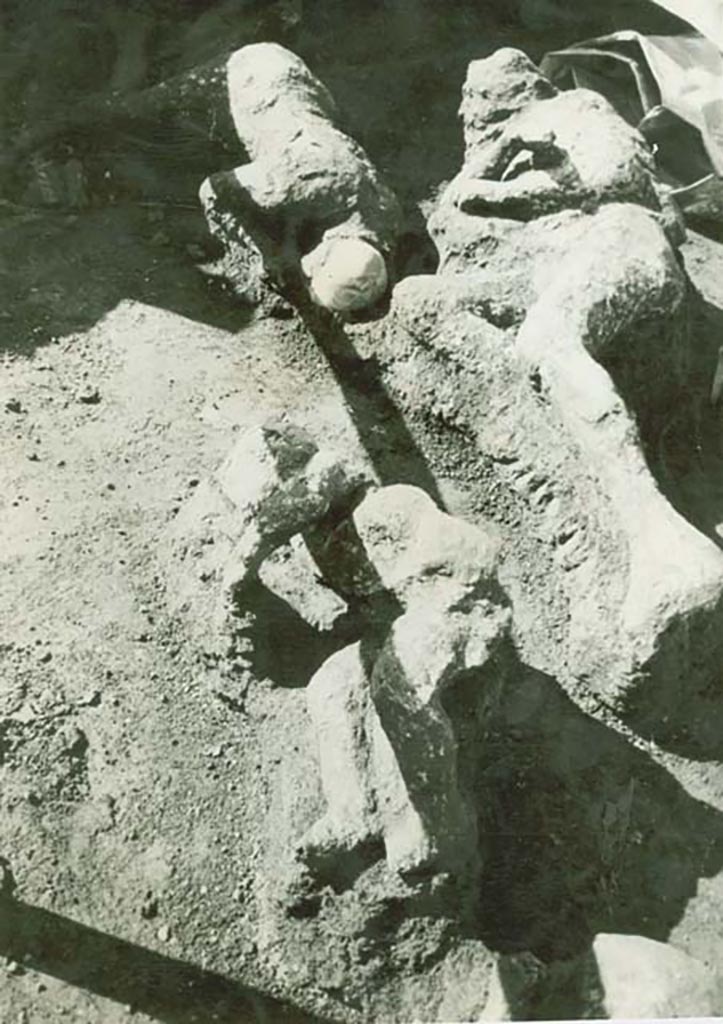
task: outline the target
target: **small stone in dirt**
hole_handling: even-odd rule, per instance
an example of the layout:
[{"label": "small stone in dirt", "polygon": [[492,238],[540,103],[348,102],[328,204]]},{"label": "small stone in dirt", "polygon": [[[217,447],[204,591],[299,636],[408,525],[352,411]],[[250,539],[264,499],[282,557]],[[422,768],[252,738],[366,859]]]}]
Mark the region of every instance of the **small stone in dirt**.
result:
[{"label": "small stone in dirt", "polygon": [[50,651],[46,651],[40,656],[39,661],[44,664],[50,662],[52,659],[52,654]]},{"label": "small stone in dirt", "polygon": [[40,457],[37,453],[33,453],[27,456],[27,457],[29,461],[38,462],[40,461]]},{"label": "small stone in dirt", "polygon": [[57,461],[56,465],[58,468],[62,468],[66,466],[66,461],[62,459]]},{"label": "small stone in dirt", "polygon": [[85,707],[96,707],[101,704],[102,696],[100,691],[94,691],[88,695],[83,697],[78,700],[78,706]]},{"label": "small stone in dirt", "polygon": [[159,911],[158,900],[149,893],[141,909],[141,917],[147,920],[151,920],[157,917]]},{"label": "small stone in dirt", "polygon": [[171,937],[171,931],[170,927],[166,924],[160,926],[157,932],[157,936],[160,941],[164,942],[168,942]]},{"label": "small stone in dirt", "polygon": [[84,404],[92,405],[97,404],[101,401],[101,396],[99,390],[95,387],[88,386],[76,396],[78,401]]},{"label": "small stone in dirt", "polygon": [[19,414],[25,411],[21,403],[18,399],[9,399],[5,405],[6,411]]},{"label": "small stone in dirt", "polygon": [[13,960],[9,960],[6,964],[6,973],[10,975],[16,976],[20,976],[25,973],[24,968],[20,964]]},{"label": "small stone in dirt", "polygon": [[11,898],[15,892],[16,884],[12,869],[8,860],[0,855],[0,898]]}]

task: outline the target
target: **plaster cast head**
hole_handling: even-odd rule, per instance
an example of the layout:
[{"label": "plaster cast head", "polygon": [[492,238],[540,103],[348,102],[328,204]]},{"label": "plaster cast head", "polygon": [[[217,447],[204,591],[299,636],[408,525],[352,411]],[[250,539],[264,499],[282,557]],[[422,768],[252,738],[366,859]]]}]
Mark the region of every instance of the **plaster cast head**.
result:
[{"label": "plaster cast head", "polygon": [[464,170],[455,183],[455,204],[464,212],[483,217],[521,222],[565,210],[591,210],[604,202],[634,202],[659,210],[653,157],[640,134],[622,119],[602,96],[585,88],[558,93],[522,52],[506,48],[469,65],[461,108],[464,124],[466,150]]},{"label": "plaster cast head", "polygon": [[522,51],[504,46],[486,58],[473,61],[469,64],[463,88],[460,111],[463,121],[467,160],[477,147],[498,137],[506,121],[533,101],[554,96],[558,91]]},{"label": "plaster cast head", "polygon": [[359,238],[327,238],[302,259],[302,269],[308,281],[309,293],[316,304],[330,311],[343,314],[358,312],[374,305],[386,292],[388,285],[388,275],[385,260],[379,251],[369,243]]}]

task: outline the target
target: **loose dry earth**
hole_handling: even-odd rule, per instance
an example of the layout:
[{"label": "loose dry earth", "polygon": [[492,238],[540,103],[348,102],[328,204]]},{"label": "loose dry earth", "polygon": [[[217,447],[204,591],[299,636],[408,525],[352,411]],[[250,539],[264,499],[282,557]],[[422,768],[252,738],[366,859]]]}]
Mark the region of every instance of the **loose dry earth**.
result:
[{"label": "loose dry earth", "polygon": [[[322,809],[317,760],[303,689],[328,653],[347,642],[325,626],[331,612],[317,608],[317,629],[294,611],[300,587],[278,556],[260,596],[243,666],[221,662],[204,646],[203,625],[174,612],[172,534],[177,514],[244,428],[281,413],[365,462],[383,483],[401,480],[435,488],[453,513],[479,520],[484,485],[444,442],[402,418],[369,365],[354,355],[376,326],[348,330],[348,350],[322,350],[299,318],[254,320],[196,268],[206,244],[198,211],[121,199],[76,212],[3,207],[0,223],[0,325],[4,355],[0,383],[0,504],[3,572],[0,581],[0,862],[16,900],[0,917],[0,1018],[12,1022],[220,1021],[321,1019],[472,1019],[484,1006],[491,951],[531,950],[545,960],[571,955],[597,931],[630,932],[669,941],[716,969],[723,961],[723,765],[718,755],[702,762],[665,752],[578,707],[547,677],[531,671],[486,742],[479,783],[490,804],[482,891],[471,921],[456,917],[448,901],[426,901],[372,869],[355,883],[326,893],[317,917],[289,916],[282,904],[290,850]],[[333,24],[315,45],[327,82],[365,127],[358,133],[400,187],[409,215],[459,163],[460,140],[453,114],[465,62],[503,42],[545,48],[539,37],[489,32],[481,49],[460,24],[448,39],[437,21],[440,59],[420,56],[424,39],[369,71],[372,24],[351,67],[333,62]],[[670,500],[713,539],[723,537],[723,452],[720,417],[707,398],[723,317],[723,244],[693,232],[683,254],[696,289],[691,340],[700,356],[685,410],[673,408],[658,462]],[[413,83],[428,89],[424,118],[413,116]],[[366,90],[380,94],[374,117],[360,111]],[[700,429],[695,439],[678,429],[691,415]]]}]

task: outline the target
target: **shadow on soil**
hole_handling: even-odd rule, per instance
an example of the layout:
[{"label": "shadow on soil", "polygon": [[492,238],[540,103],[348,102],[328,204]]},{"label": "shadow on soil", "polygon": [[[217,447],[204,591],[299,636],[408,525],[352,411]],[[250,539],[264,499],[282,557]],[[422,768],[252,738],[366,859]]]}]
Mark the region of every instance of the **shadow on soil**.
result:
[{"label": "shadow on soil", "polygon": [[508,682],[491,705],[481,706],[477,694],[485,679],[471,678],[447,706],[460,740],[460,777],[470,780],[479,816],[483,870],[479,910],[482,938],[490,947],[505,952],[531,951],[545,961],[576,957],[598,932],[633,933],[664,941],[680,919],[701,878],[714,876],[723,866],[723,814],[692,798],[670,774],[614,731],[583,713],[550,677],[515,663],[510,651],[508,665],[490,666],[491,673],[505,672]]},{"label": "shadow on soil", "polygon": [[124,941],[43,909],[6,897],[0,897],[0,954],[30,969],[43,973],[144,1013],[163,1024],[206,1024],[211,1020],[226,1024],[322,1024],[322,1018],[308,1015],[252,988],[239,984],[186,963]]},{"label": "shadow on soil", "polygon": [[225,330],[236,331],[251,319],[249,310],[233,302],[221,285],[203,275],[195,264],[213,256],[200,211],[128,200],[118,204],[77,213],[53,211],[32,211],[7,217],[0,208],[0,350],[27,355],[57,338],[89,329],[124,299],[134,299]]},{"label": "shadow on soil", "polygon": [[353,615],[344,615],[335,621],[333,628],[322,630],[311,624],[285,600],[259,580],[254,580],[244,591],[241,612],[253,611],[253,623],[243,634],[250,642],[252,649],[249,662],[251,670],[257,679],[267,678],[276,686],[287,688],[304,688],[319,668],[334,652],[359,639],[361,624]]},{"label": "shadow on soil", "polygon": [[360,357],[340,322],[322,310],[300,301],[298,305],[305,325],[323,353],[343,393],[349,413],[362,443],[383,485],[406,484],[417,486],[427,492],[441,509],[445,510],[445,504],[432,471],[416,443],[402,414],[386,390],[377,359]]},{"label": "shadow on soil", "polygon": [[700,295],[692,295],[689,349],[691,363],[685,392],[668,411],[667,415],[659,425],[657,445],[649,454],[652,467],[662,491],[678,511],[719,546],[723,546],[723,539],[716,529],[723,521],[723,422],[720,401],[713,403],[711,395],[723,330],[723,309],[705,300]]}]

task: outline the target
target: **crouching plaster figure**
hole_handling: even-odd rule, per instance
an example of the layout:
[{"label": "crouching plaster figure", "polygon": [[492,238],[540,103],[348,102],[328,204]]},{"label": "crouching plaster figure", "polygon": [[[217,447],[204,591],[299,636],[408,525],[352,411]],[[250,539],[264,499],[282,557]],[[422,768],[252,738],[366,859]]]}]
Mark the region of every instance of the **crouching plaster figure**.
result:
[{"label": "crouching plaster figure", "polygon": [[[509,613],[494,576],[498,544],[486,531],[440,511],[426,493],[412,486],[395,485],[372,490],[327,540],[334,557],[321,558],[327,580],[350,600],[392,599],[398,614],[362,640],[332,655],[317,672],[308,686],[308,705],[320,743],[320,762],[327,813],[302,840],[299,857],[312,868],[326,857],[382,837],[389,867],[404,874],[446,872],[459,877],[475,865],[477,842],[475,816],[457,776],[457,741],[444,708],[444,696],[465,673],[484,667],[508,631]],[[352,533],[357,543],[349,545],[350,565],[338,557],[345,533]]]},{"label": "crouching plaster figure", "polygon": [[[361,639],[340,649],[323,663],[307,686],[308,708],[319,743],[319,760],[326,813],[301,839],[297,854],[302,873],[313,882],[372,844],[383,842],[389,868],[406,876],[445,874],[468,878],[477,858],[476,814],[457,778],[457,740],[444,707],[444,695],[461,677],[485,666],[509,633],[509,611],[495,575],[498,541],[487,531],[441,511],[424,491],[409,485],[378,487],[363,473],[329,450],[320,450],[306,434],[287,423],[273,423],[244,434],[203,493],[201,489],[184,512],[180,532],[187,546],[183,557],[193,565],[194,580],[203,565],[227,595],[239,600],[269,554],[301,532],[322,580],[361,615]],[[219,537],[221,519],[208,514],[213,504],[224,509],[227,545],[189,546],[189,536],[209,528]]]}]

